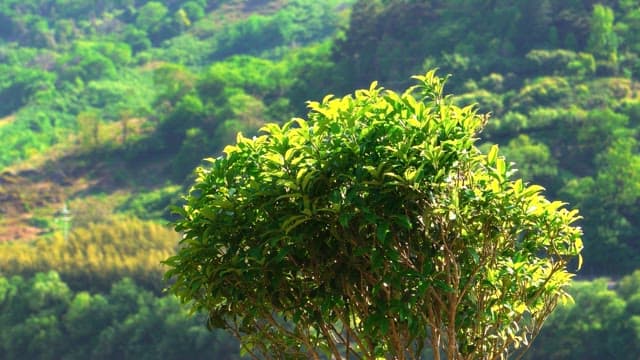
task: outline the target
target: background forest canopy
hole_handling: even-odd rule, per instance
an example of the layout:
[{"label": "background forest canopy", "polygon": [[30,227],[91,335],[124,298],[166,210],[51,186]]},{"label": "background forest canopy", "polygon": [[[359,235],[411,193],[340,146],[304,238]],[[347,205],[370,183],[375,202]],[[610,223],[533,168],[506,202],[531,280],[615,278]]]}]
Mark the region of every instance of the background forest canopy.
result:
[{"label": "background forest canopy", "polygon": [[[305,102],[330,94],[343,95],[377,80],[388,89],[406,88],[410,76],[437,67],[440,75],[451,74],[446,90],[459,105],[476,104],[481,112],[491,112],[491,119],[481,136],[485,150],[497,143],[525,180],[545,186],[547,198],[563,200],[581,211],[585,247],[582,280],[605,276],[613,281],[579,282],[573,290],[577,305],[560,308],[552,317],[530,354],[530,358],[629,358],[640,349],[640,311],[636,269],[640,267],[640,155],[638,148],[640,117],[640,4],[634,0],[541,0],[537,1],[437,0],[225,0],[153,1],[135,0],[5,0],[0,3],[0,275],[0,326],[17,330],[0,335],[0,357],[13,358],[37,342],[36,359],[67,352],[57,345],[71,330],[62,320],[70,317],[74,297],[111,303],[112,286],[127,276],[133,287],[150,304],[161,298],[160,260],[175,250],[177,236],[164,225],[172,219],[167,207],[180,204],[180,196],[192,181],[192,171],[206,157],[217,156],[239,131],[250,137],[266,122],[281,122],[306,114]],[[17,310],[20,300],[32,287],[47,288],[69,287],[64,296]],[[157,310],[130,311],[100,329],[115,334]],[[29,328],[46,324],[57,331],[41,333],[31,345],[24,340]],[[110,346],[135,336],[99,335]],[[224,351],[228,339],[215,344]],[[202,343],[218,341],[202,335]],[[65,203],[71,215],[61,211]]]}]

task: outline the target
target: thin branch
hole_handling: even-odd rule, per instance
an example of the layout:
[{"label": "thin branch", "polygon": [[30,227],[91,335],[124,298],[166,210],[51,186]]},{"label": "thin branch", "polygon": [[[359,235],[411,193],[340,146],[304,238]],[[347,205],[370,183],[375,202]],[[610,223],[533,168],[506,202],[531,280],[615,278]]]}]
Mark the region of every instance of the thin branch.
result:
[{"label": "thin branch", "polygon": [[240,347],[245,349],[244,350],[251,356],[251,358],[255,360],[259,360],[259,357],[250,349],[242,342],[242,337],[239,331],[236,326],[232,326],[228,323],[226,323],[225,327],[230,331],[232,332],[233,336],[237,338],[240,344]]},{"label": "thin branch", "polygon": [[332,353],[336,360],[341,359],[342,357],[336,345],[334,340],[326,327],[326,324],[320,322],[319,327],[325,338],[329,346]]},{"label": "thin branch", "polygon": [[[347,337],[348,341],[352,338],[356,343],[359,348],[365,353],[366,349],[359,336],[354,332],[349,324],[350,320],[349,318],[350,313],[347,313],[347,317],[346,320],[343,314],[339,313],[338,316],[345,327],[347,333]],[[353,352],[358,358],[362,358],[357,352]],[[348,350],[350,346],[348,342],[347,351],[347,359],[349,354]]]}]

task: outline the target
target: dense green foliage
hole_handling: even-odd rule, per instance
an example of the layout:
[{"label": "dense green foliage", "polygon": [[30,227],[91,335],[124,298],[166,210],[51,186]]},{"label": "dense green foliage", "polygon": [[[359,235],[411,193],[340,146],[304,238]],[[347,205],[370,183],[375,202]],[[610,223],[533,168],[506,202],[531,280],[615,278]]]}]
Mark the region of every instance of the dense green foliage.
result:
[{"label": "dense green foliage", "polygon": [[402,86],[404,77],[428,67],[437,67],[453,74],[450,82],[460,104],[478,103],[481,110],[493,115],[483,136],[487,141],[502,145],[509,158],[526,162],[517,164],[526,180],[543,184],[551,197],[561,197],[582,210],[585,239],[585,274],[624,275],[637,268],[640,252],[637,244],[640,185],[639,157],[637,140],[640,118],[637,80],[640,76],[640,54],[637,47],[640,5],[631,1],[504,1],[492,2],[476,1],[359,1],[354,5],[349,29],[333,48],[334,71],[337,75],[334,90],[339,91],[378,80],[384,85],[394,87]]},{"label": "dense green foliage", "polygon": [[[345,84],[363,86],[374,79],[397,82],[426,65],[430,67],[436,65],[455,75],[454,82],[459,79],[458,85],[470,78],[478,79],[491,73],[513,74],[518,82],[537,74],[524,59],[530,51],[542,49],[546,50],[561,49],[591,53],[598,62],[598,72],[606,76],[628,73],[636,73],[639,68],[636,40],[638,27],[638,4],[631,1],[557,1],[549,0],[513,2],[509,1],[462,0],[446,1],[405,1],[359,0],[353,7],[350,26],[344,39],[337,42],[335,56],[342,75],[349,78]],[[574,63],[572,69],[580,64]]]},{"label": "dense green foliage", "polygon": [[[242,6],[235,1],[177,1],[168,5],[154,1],[125,1],[101,2],[99,6],[87,1],[50,1],[4,2],[0,7],[0,19],[4,19],[0,34],[0,55],[1,59],[0,94],[3,100],[0,106],[0,166],[5,166],[47,149],[75,132],[82,143],[96,148],[104,144],[97,129],[105,122],[121,122],[123,129],[131,118],[150,116],[160,117],[166,128],[175,125],[172,120],[185,115],[179,111],[189,111],[193,101],[166,114],[163,107],[152,107],[166,101],[167,95],[178,96],[170,100],[179,101],[184,95],[196,95],[204,107],[198,117],[176,127],[185,127],[167,144],[143,145],[141,151],[165,149],[187,153],[194,142],[202,150],[180,165],[185,168],[176,170],[178,177],[185,177],[206,153],[219,150],[219,142],[226,142],[229,132],[254,129],[237,109],[249,102],[260,117],[264,115],[262,103],[279,100],[283,87],[273,84],[274,78],[268,75],[265,79],[270,86],[267,92],[253,92],[225,79],[220,68],[214,69],[217,86],[229,85],[235,88],[221,93],[201,94],[168,94],[163,90],[180,85],[164,83],[176,79],[169,76],[153,76],[157,71],[148,71],[159,62],[169,62],[168,66],[187,65],[199,70],[207,67],[212,62],[240,54],[279,56],[285,49],[310,43],[326,38],[334,33],[341,19],[335,7],[349,1],[330,1],[323,4],[308,0],[292,0],[273,4],[277,12],[268,11],[231,21],[224,17],[224,6]],[[219,125],[223,125],[212,143],[201,144],[205,136],[196,131],[214,132]],[[278,116],[286,116],[287,102],[277,101],[274,110]],[[124,143],[126,137],[124,129],[119,141],[110,141],[111,146]],[[245,63],[233,68],[235,73],[252,65]],[[2,126],[2,117],[10,115],[10,126]],[[182,151],[179,147],[185,139],[189,142]],[[235,102],[228,98],[232,92],[237,96]],[[205,17],[207,9],[216,11]],[[226,109],[213,110],[227,105]],[[185,135],[193,127],[189,137]]]},{"label": "dense green foliage", "polygon": [[[640,122],[640,4],[633,0],[542,0],[538,1],[434,0],[409,1],[401,0],[319,1],[309,0],[179,0],[167,2],[140,0],[89,1],[85,0],[5,0],[0,2],[0,237],[9,233],[15,219],[42,229],[44,237],[54,237],[54,212],[62,206],[51,192],[29,188],[17,191],[4,182],[3,175],[35,167],[35,176],[59,184],[90,184],[54,193],[65,194],[74,217],[71,228],[84,228],[101,219],[110,219],[113,211],[149,220],[170,220],[164,206],[180,202],[175,196],[202,158],[220,153],[240,129],[249,137],[266,122],[284,122],[293,115],[306,114],[305,100],[320,100],[325,93],[344,94],[378,79],[385,88],[404,89],[410,75],[439,66],[441,74],[452,73],[446,92],[455,92],[458,105],[479,104],[480,112],[491,112],[491,118],[482,134],[485,152],[496,143],[525,180],[544,185],[547,197],[564,199],[581,210],[585,246],[583,275],[619,278],[638,268],[640,253],[637,236],[640,232],[640,161],[637,141]],[[586,344],[596,354],[608,354],[603,348],[615,343],[598,334]],[[578,296],[576,309],[586,309],[583,315],[598,318],[585,296]],[[584,344],[579,337],[590,332],[560,331],[567,343]],[[614,322],[602,321],[600,334],[619,334]],[[2,209],[16,198],[23,212],[20,216]],[[158,290],[154,274],[135,281]],[[45,252],[56,241],[45,239],[37,241]],[[102,291],[116,278],[99,277]],[[569,352],[584,353],[573,350],[552,355],[557,358],[572,358]],[[52,163],[41,160],[62,154],[70,155]],[[96,202],[93,191],[104,193],[108,200]],[[44,266],[31,265],[27,277]],[[110,274],[137,276],[122,269]],[[73,287],[94,285],[75,283],[63,273]],[[551,320],[548,332],[561,325]],[[31,250],[17,254],[41,255]],[[626,336],[630,345],[640,343]]]},{"label": "dense green foliage", "polygon": [[349,352],[358,358],[369,359],[390,356],[397,359],[417,359],[428,346],[438,360],[442,351],[448,359],[502,358],[526,347],[560,299],[572,275],[566,267],[582,251],[581,229],[572,227],[577,211],[560,210],[562,202],[550,202],[540,195],[541,187],[510,180],[511,171],[495,146],[484,156],[473,144],[485,120],[470,107],[458,108],[441,94],[445,82],[432,72],[416,77],[418,84],[400,95],[373,85],[367,90],[356,90],[355,95],[309,103],[308,121],[298,118],[279,126],[271,123],[261,129],[266,133],[251,140],[239,136],[236,145],[225,148],[225,154],[199,170],[175,228],[184,234],[178,254],[168,259],[167,277],[176,279],[170,290],[195,309],[208,311],[211,326],[227,329],[241,340],[244,349],[255,358],[350,358]]},{"label": "dense green foliage", "polygon": [[604,278],[588,282],[575,282],[569,290],[576,302],[558,308],[551,317],[536,341],[536,345],[528,355],[528,359],[636,359],[640,349],[640,271],[636,271],[616,283]]},{"label": "dense green foliage", "polygon": [[127,279],[118,280],[105,293],[92,293],[85,291],[72,291],[56,272],[52,272],[38,273],[31,277],[11,276],[0,276],[0,326],[3,330],[0,334],[0,357],[4,359],[208,359],[239,360],[238,347],[234,339],[219,332],[209,332],[204,326],[204,317],[190,317],[175,297],[158,297]]}]

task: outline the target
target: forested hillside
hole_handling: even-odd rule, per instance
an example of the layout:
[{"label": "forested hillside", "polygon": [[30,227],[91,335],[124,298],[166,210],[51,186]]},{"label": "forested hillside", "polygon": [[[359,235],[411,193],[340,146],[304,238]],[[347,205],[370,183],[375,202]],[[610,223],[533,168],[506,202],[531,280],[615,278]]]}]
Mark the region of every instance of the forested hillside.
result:
[{"label": "forested hillside", "polygon": [[[573,289],[577,304],[563,307],[554,314],[530,354],[531,358],[581,359],[634,358],[640,348],[640,291],[635,270],[640,268],[640,154],[638,147],[640,113],[640,4],[634,0],[534,0],[529,1],[447,0],[343,0],[174,0],[170,1],[3,0],[0,7],[0,314],[0,349],[0,358],[17,358],[29,349],[32,358],[140,357],[149,348],[148,358],[237,357],[237,346],[224,335],[205,333],[201,319],[186,317],[173,298],[162,297],[161,261],[174,251],[179,237],[166,225],[172,218],[168,206],[177,205],[202,158],[217,156],[239,131],[250,137],[266,122],[281,122],[306,113],[305,100],[318,100],[330,92],[340,96],[377,80],[388,89],[406,88],[412,75],[437,67],[440,75],[451,74],[446,89],[460,105],[476,104],[481,112],[491,113],[487,127],[479,137],[483,148],[497,143],[525,180],[545,185],[548,198],[563,200],[581,211],[585,248],[581,281]],[[93,314],[104,321],[88,321],[87,313]],[[154,333],[152,342],[144,333]]]}]

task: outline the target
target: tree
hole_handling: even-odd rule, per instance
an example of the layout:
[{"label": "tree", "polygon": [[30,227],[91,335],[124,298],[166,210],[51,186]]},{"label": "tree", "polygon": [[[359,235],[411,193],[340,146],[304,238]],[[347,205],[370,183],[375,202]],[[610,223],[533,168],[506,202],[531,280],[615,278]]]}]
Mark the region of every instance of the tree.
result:
[{"label": "tree", "polygon": [[520,13],[518,17],[519,26],[515,29],[516,43],[521,51],[525,52],[533,47],[539,46],[543,46],[547,44],[550,36],[550,29],[553,25],[553,10],[550,0],[541,0],[539,1],[529,1],[519,3]]},{"label": "tree", "polygon": [[594,7],[590,25],[590,32],[588,40],[588,48],[598,59],[607,60],[615,63],[617,60],[617,54],[618,40],[613,28],[615,16],[613,10],[609,7],[597,4]]},{"label": "tree", "polygon": [[445,82],[432,71],[416,78],[420,83],[401,94],[379,88],[375,83],[367,90],[359,90],[352,96],[309,103],[309,120],[295,119],[280,126],[273,124],[262,127],[265,134],[250,140],[239,135],[236,145],[225,148],[225,156],[210,160],[210,167],[197,169],[197,179],[179,213],[176,229],[184,234],[179,252],[165,261],[169,268],[165,277],[175,279],[170,290],[196,311],[207,310],[211,327],[225,328],[241,339],[243,351],[255,358],[319,359],[324,355],[340,359],[417,359],[430,348],[435,359],[504,358],[508,352],[524,351],[558,301],[568,297],[563,288],[570,282],[569,262],[577,257],[582,247],[580,229],[569,225],[577,219],[577,211],[562,210],[563,202],[548,202],[540,193],[542,187],[508,179],[512,171],[494,146],[485,156],[473,144],[486,119],[471,107],[459,108],[441,94]]},{"label": "tree", "polygon": [[585,177],[570,180],[562,190],[565,196],[584,210],[585,218],[582,224],[587,233],[590,246],[584,252],[590,260],[584,271],[591,275],[602,273],[620,275],[626,274],[636,269],[639,259],[637,237],[640,221],[638,206],[640,202],[640,155],[638,155],[638,144],[632,134],[627,137],[614,140],[612,144],[595,158],[596,173],[594,177]]},{"label": "tree", "polygon": [[162,23],[165,19],[165,17],[169,11],[165,5],[160,2],[154,1],[150,1],[142,7],[139,10],[138,14],[136,18],[136,25],[140,28],[150,33],[158,30],[162,25]]},{"label": "tree", "polygon": [[122,278],[103,293],[92,294],[85,291],[73,292],[54,270],[24,278],[20,276],[6,277],[0,274],[0,326],[3,330],[0,334],[0,358],[5,359],[131,359],[208,359],[239,360],[237,341],[222,332],[210,333],[201,326],[204,316],[189,316],[185,308],[180,306],[179,301],[173,296],[159,297],[139,286],[130,279]]},{"label": "tree", "polygon": [[636,8],[638,9],[626,11],[623,20],[618,24],[616,24],[616,30],[622,33],[621,42],[622,47],[630,50],[633,52],[640,52],[640,8]]},{"label": "tree", "polygon": [[548,147],[544,144],[533,140],[527,135],[522,134],[510,140],[504,152],[519,166],[519,171],[523,179],[527,180],[533,180],[539,183],[548,184],[553,184],[553,181],[557,176],[558,171],[556,161],[553,157]]},{"label": "tree", "polygon": [[382,35],[379,28],[379,18],[384,6],[380,0],[369,1],[359,0],[354,3],[350,16],[349,27],[345,34],[344,38],[338,38],[335,43],[333,51],[333,59],[335,63],[344,68],[341,72],[348,79],[345,84],[355,84],[359,85],[364,83],[370,81],[370,77],[379,78],[380,72],[377,62],[377,58],[366,54],[378,54],[377,49]]},{"label": "tree", "polygon": [[90,110],[81,112],[77,117],[78,129],[79,136],[78,137],[79,143],[84,150],[95,150],[99,147],[101,138],[101,122],[98,116],[100,116],[94,108]]},{"label": "tree", "polygon": [[203,6],[196,1],[188,1],[184,3],[182,7],[188,16],[188,18],[193,20],[194,21],[198,20],[204,17],[205,15],[205,11]]},{"label": "tree", "polygon": [[623,351],[625,347],[633,346],[633,341],[625,343],[619,340],[628,335],[627,325],[624,319],[631,316],[625,313],[625,301],[618,296],[614,291],[607,289],[607,279],[597,279],[591,282],[575,282],[569,290],[575,299],[575,303],[562,306],[552,315],[531,352],[527,354],[530,359],[584,359],[588,360],[605,359],[632,359],[636,354]]}]

